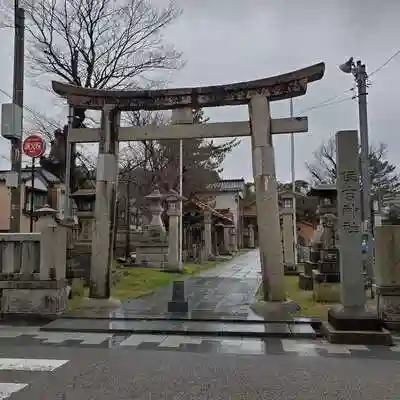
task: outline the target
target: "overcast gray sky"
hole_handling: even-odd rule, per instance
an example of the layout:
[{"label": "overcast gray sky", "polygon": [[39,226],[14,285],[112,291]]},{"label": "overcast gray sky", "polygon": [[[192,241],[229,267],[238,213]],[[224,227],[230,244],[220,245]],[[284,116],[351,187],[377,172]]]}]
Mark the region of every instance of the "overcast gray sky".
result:
[{"label": "overcast gray sky", "polygon": [[[183,52],[187,64],[184,69],[172,75],[169,86],[189,86],[219,84],[262,78],[296,69],[322,61],[326,62],[326,73],[323,80],[310,85],[307,95],[294,101],[295,113],[314,106],[334,96],[339,101],[352,95],[344,92],[354,85],[353,77],[339,72],[337,65],[353,56],[367,63],[367,71],[371,72],[385,62],[400,46],[400,0],[279,0],[176,0],[184,12],[178,21],[165,32],[165,40]],[[400,55],[372,77],[372,86],[368,89],[370,142],[374,143],[382,141],[388,144],[390,160],[399,165],[400,142],[398,138],[400,121],[400,107],[398,99],[400,84],[398,71],[400,64]],[[336,104],[307,111],[303,115],[309,116],[309,134],[296,134],[296,178],[307,179],[308,174],[304,164],[312,159],[312,152],[323,141],[340,129],[358,129],[357,104],[355,100],[347,100]],[[241,144],[225,162],[223,176],[227,178],[240,178],[251,179],[252,175],[249,139],[243,139]],[[12,93],[12,32],[0,31],[2,62],[0,66],[0,88]],[[60,112],[52,109],[52,96],[41,90],[33,87],[27,79],[25,99],[27,105],[44,113],[48,117],[60,118]],[[290,147],[289,136],[274,138],[278,180],[290,181]],[[206,109],[212,121],[244,120],[248,118],[247,107]],[[272,104],[273,116],[288,116],[290,103],[284,101]],[[8,158],[8,141],[0,140],[1,154]],[[0,94],[0,102],[9,101],[4,95]],[[0,160],[0,167],[7,167],[6,160]],[[154,0],[161,5],[165,0]]]}]

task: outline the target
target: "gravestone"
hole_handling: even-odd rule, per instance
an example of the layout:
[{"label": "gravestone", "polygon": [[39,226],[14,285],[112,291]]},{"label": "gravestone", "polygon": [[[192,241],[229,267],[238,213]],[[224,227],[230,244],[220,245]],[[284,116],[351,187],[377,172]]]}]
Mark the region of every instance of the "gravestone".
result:
[{"label": "gravestone", "polygon": [[362,234],[361,229],[361,209],[358,135],[356,131],[341,131],[336,134],[337,174],[339,235],[340,273],[341,277],[340,292],[341,305],[328,310],[328,322],[322,324],[321,330],[327,337],[328,341],[335,343],[358,344],[364,344],[368,345],[377,344],[392,345],[392,339],[389,333],[383,330],[376,314],[367,310],[365,306],[366,300],[361,249]]}]

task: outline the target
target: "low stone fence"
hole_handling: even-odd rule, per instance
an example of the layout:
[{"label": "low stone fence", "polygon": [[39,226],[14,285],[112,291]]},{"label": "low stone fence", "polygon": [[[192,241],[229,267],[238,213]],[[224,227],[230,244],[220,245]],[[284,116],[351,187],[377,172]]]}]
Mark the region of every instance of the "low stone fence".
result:
[{"label": "low stone fence", "polygon": [[48,208],[45,213],[39,216],[36,227],[40,232],[30,233],[0,233],[0,314],[2,318],[13,316],[55,317],[66,309],[68,296],[65,275],[66,265],[67,233],[68,227],[56,221],[54,215],[49,214]]}]

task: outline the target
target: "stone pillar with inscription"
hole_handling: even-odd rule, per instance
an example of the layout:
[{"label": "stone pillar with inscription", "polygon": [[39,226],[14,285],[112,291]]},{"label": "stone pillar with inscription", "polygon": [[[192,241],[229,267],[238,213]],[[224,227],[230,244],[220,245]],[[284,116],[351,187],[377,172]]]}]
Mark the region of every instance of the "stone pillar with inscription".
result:
[{"label": "stone pillar with inscription", "polygon": [[212,216],[210,211],[208,210],[204,210],[204,256],[205,260],[209,260],[212,256]]},{"label": "stone pillar with inscription", "polygon": [[237,236],[237,229],[234,223],[230,228],[231,245],[231,249],[233,253],[237,252],[238,251]]},{"label": "stone pillar with inscription", "polygon": [[254,225],[250,224],[248,227],[249,240],[248,245],[251,249],[255,247],[255,240]]},{"label": "stone pillar with inscription", "polygon": [[292,206],[293,202],[292,198],[285,201],[290,201],[290,207],[285,207],[281,210],[282,222],[282,237],[284,265],[284,269],[285,275],[297,275],[297,268],[295,260],[295,252],[294,243],[295,245],[293,226],[293,210]]},{"label": "stone pillar with inscription", "polygon": [[229,231],[230,229],[229,225],[223,225],[223,254],[228,255],[232,254],[231,253],[230,240],[230,235]]},{"label": "stone pillar with inscription", "polygon": [[182,260],[180,260],[179,249],[179,226],[180,208],[179,203],[181,200],[181,198],[177,192],[172,189],[165,198],[168,203],[169,229],[168,234],[168,261],[166,269],[170,271],[182,271],[183,267]]},{"label": "stone pillar with inscription", "polygon": [[328,310],[328,322],[323,324],[322,330],[330,342],[353,344],[392,344],[391,335],[381,329],[381,324],[376,314],[366,310],[365,306],[366,300],[361,251],[362,234],[361,229],[361,209],[360,186],[359,155],[358,135],[357,131],[340,131],[336,135],[338,210],[339,232],[338,230],[340,270],[341,280],[340,295],[341,305]]}]

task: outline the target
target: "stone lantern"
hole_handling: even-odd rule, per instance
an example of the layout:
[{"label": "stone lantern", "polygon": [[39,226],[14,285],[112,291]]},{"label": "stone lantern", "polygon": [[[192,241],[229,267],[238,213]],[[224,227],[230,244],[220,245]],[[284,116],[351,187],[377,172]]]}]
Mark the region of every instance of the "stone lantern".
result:
[{"label": "stone lantern", "polygon": [[161,236],[165,235],[166,230],[163,222],[161,216],[163,211],[162,202],[164,198],[159,189],[155,188],[152,193],[151,193],[145,197],[149,202],[149,209],[151,213],[151,220],[148,226],[148,229],[152,236],[156,236],[158,234]]},{"label": "stone lantern", "polygon": [[95,191],[95,189],[80,189],[71,195],[76,205],[76,209],[75,214],[78,220],[78,224],[80,225],[80,231],[76,240],[82,243],[90,244],[92,240],[92,236],[94,220]]},{"label": "stone lantern", "polygon": [[35,231],[37,232],[41,232],[45,229],[49,227],[57,227],[56,218],[57,211],[49,206],[47,203],[45,206],[41,208],[36,210],[33,214],[36,220],[35,227]]}]

